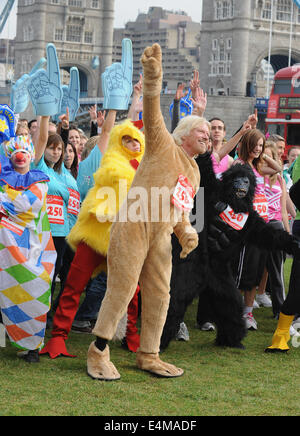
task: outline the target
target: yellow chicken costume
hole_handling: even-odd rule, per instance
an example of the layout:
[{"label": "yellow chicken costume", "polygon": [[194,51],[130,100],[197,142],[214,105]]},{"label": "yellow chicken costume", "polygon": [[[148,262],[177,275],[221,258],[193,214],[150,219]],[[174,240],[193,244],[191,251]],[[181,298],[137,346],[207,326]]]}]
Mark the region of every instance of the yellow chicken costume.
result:
[{"label": "yellow chicken costume", "polygon": [[[135,127],[130,120],[126,121],[112,129],[107,149],[102,159],[101,166],[94,175],[95,185],[90,190],[82,205],[77,221],[68,237],[68,242],[75,253],[64,288],[53,322],[52,337],[41,353],[44,354],[48,353],[52,359],[61,355],[75,357],[67,352],[65,343],[79,305],[80,297],[89,280],[99,269],[106,267],[106,259],[109,243],[111,226],[114,218],[126,197],[144,153],[145,147],[145,141],[144,134]],[[122,139],[127,136],[136,139],[140,144],[140,151],[136,152],[131,151],[123,145]]]},{"label": "yellow chicken costume", "polygon": [[[106,257],[109,244],[110,232],[112,221],[126,197],[135,175],[137,167],[143,156],[145,148],[145,139],[143,134],[134,126],[130,120],[126,120],[125,122],[113,128],[110,135],[109,145],[102,159],[101,166],[94,175],[95,186],[90,189],[82,205],[78,219],[75,225],[72,229],[68,237],[68,243],[75,252],[79,243],[83,242],[90,247],[96,252]],[[133,152],[127,149],[122,143],[123,136],[130,136],[140,142],[141,146],[141,152]],[[108,188],[114,189],[115,195],[108,198],[101,196],[101,188]],[[102,189],[104,194],[109,191]]]},{"label": "yellow chicken costume", "polygon": [[[183,178],[188,180],[188,184],[195,193],[200,185],[200,176],[198,166],[194,158],[190,157],[167,130],[160,107],[160,95],[162,87],[162,57],[160,45],[156,44],[145,50],[141,60],[144,72],[143,79],[143,117],[146,147],[144,156],[128,194],[127,200],[123,204],[112,227],[107,260],[108,272],[107,290],[93,332],[97,337],[96,341],[91,343],[88,351],[87,366],[88,375],[95,379],[104,380],[118,380],[120,375],[110,359],[109,347],[106,342],[112,339],[119,321],[126,312],[127,307],[134,294],[138,282],[140,283],[142,304],[140,347],[137,353],[137,367],[163,377],[177,377],[183,374],[183,370],[160,360],[159,355],[160,338],[166,318],[170,298],[169,294],[172,260],[171,235],[174,231],[182,247],[181,257],[185,257],[198,245],[198,236],[183,212],[174,205],[177,201],[174,195],[164,196],[158,209],[158,220],[152,220],[153,204],[150,200],[154,188],[166,188],[171,194]],[[143,191],[149,201],[141,207],[145,219],[134,221],[130,215],[137,201],[134,193],[138,190]],[[119,217],[127,213],[127,220],[120,220]],[[165,215],[166,210],[170,211]]]}]

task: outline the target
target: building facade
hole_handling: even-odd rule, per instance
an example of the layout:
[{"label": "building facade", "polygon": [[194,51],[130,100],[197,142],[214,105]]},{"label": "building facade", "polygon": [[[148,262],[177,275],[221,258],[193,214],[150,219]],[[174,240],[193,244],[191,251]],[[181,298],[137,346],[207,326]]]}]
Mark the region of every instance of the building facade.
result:
[{"label": "building facade", "polygon": [[101,75],[107,66],[111,64],[112,56],[114,9],[114,0],[19,0],[17,15],[17,33],[15,43],[15,81],[23,74],[28,73],[39,59],[45,56],[45,50],[48,43],[52,42],[56,46],[60,67],[63,71],[62,77],[68,76],[68,72],[72,66],[76,66],[79,70],[80,77],[81,97],[89,97],[94,98],[101,95]]},{"label": "building facade", "polygon": [[176,90],[178,82],[184,82],[189,83],[194,69],[199,69],[200,41],[200,33],[201,27],[200,23],[193,22],[191,18],[183,11],[176,12],[164,10],[162,7],[150,7],[147,13],[140,13],[135,21],[126,23],[125,29],[114,29],[114,39],[113,60],[118,62],[121,58],[121,42],[124,37],[131,38],[133,45],[133,54],[134,58],[133,73],[133,81],[137,82],[139,78],[139,74],[142,70],[140,59],[144,49],[149,46],[157,42],[161,46],[163,54],[164,88],[166,92]]},{"label": "building facade", "polygon": [[289,49],[291,45],[291,65],[300,62],[300,9],[296,7],[293,0],[274,0],[273,14],[271,8],[272,0],[203,0],[203,16],[201,34],[200,76],[202,85],[209,95],[251,96],[255,95],[263,97],[266,92],[264,84],[265,71],[262,67],[262,60],[268,59],[271,18],[273,25],[271,59],[271,64],[275,73],[288,65],[289,55]]}]

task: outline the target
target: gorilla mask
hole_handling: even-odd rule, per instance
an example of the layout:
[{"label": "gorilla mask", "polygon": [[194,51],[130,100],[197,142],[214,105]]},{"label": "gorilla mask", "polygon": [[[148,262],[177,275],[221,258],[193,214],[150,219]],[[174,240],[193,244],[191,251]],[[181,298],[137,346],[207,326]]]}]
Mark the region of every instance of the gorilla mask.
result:
[{"label": "gorilla mask", "polygon": [[246,197],[246,196],[248,193],[250,186],[250,182],[248,177],[247,177],[238,176],[233,179],[233,187],[236,197],[240,199]]}]

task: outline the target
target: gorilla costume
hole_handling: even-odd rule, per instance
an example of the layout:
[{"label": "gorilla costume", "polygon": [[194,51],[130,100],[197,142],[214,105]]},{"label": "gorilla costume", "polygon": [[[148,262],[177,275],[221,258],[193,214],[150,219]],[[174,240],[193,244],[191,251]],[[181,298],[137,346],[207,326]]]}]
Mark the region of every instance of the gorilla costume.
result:
[{"label": "gorilla costume", "polygon": [[244,348],[241,342],[247,333],[243,316],[243,297],[237,288],[235,278],[236,274],[232,269],[231,262],[233,257],[245,243],[250,243],[265,249],[280,249],[299,257],[300,250],[298,240],[283,230],[273,230],[258,214],[253,208],[253,200],[255,192],[256,180],[253,172],[250,166],[238,164],[234,165],[222,175],[222,180],[217,179],[213,170],[210,154],[206,153],[198,156],[197,161],[201,175],[201,187],[204,187],[205,202],[204,219],[204,229],[199,235],[199,246],[185,259],[180,259],[179,254],[181,249],[175,237],[173,241],[173,268],[171,280],[170,302],[168,314],[161,339],[161,350],[166,349],[169,343],[175,336],[184,317],[187,308],[196,296],[200,296],[199,302],[211,321],[216,324],[217,330],[216,345],[240,348]]}]

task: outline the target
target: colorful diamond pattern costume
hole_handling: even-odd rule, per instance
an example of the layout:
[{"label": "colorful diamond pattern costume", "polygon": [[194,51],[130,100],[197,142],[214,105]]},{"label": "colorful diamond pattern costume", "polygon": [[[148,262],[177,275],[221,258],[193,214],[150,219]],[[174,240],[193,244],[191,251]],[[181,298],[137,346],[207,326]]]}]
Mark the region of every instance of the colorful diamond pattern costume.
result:
[{"label": "colorful diamond pattern costume", "polygon": [[32,170],[25,175],[20,175],[14,171],[9,160],[4,157],[0,157],[0,305],[3,321],[8,335],[13,345],[22,350],[34,350],[43,347],[47,313],[50,307],[51,282],[53,277],[56,255],[46,211],[47,184],[49,180],[45,174],[37,170]]}]

